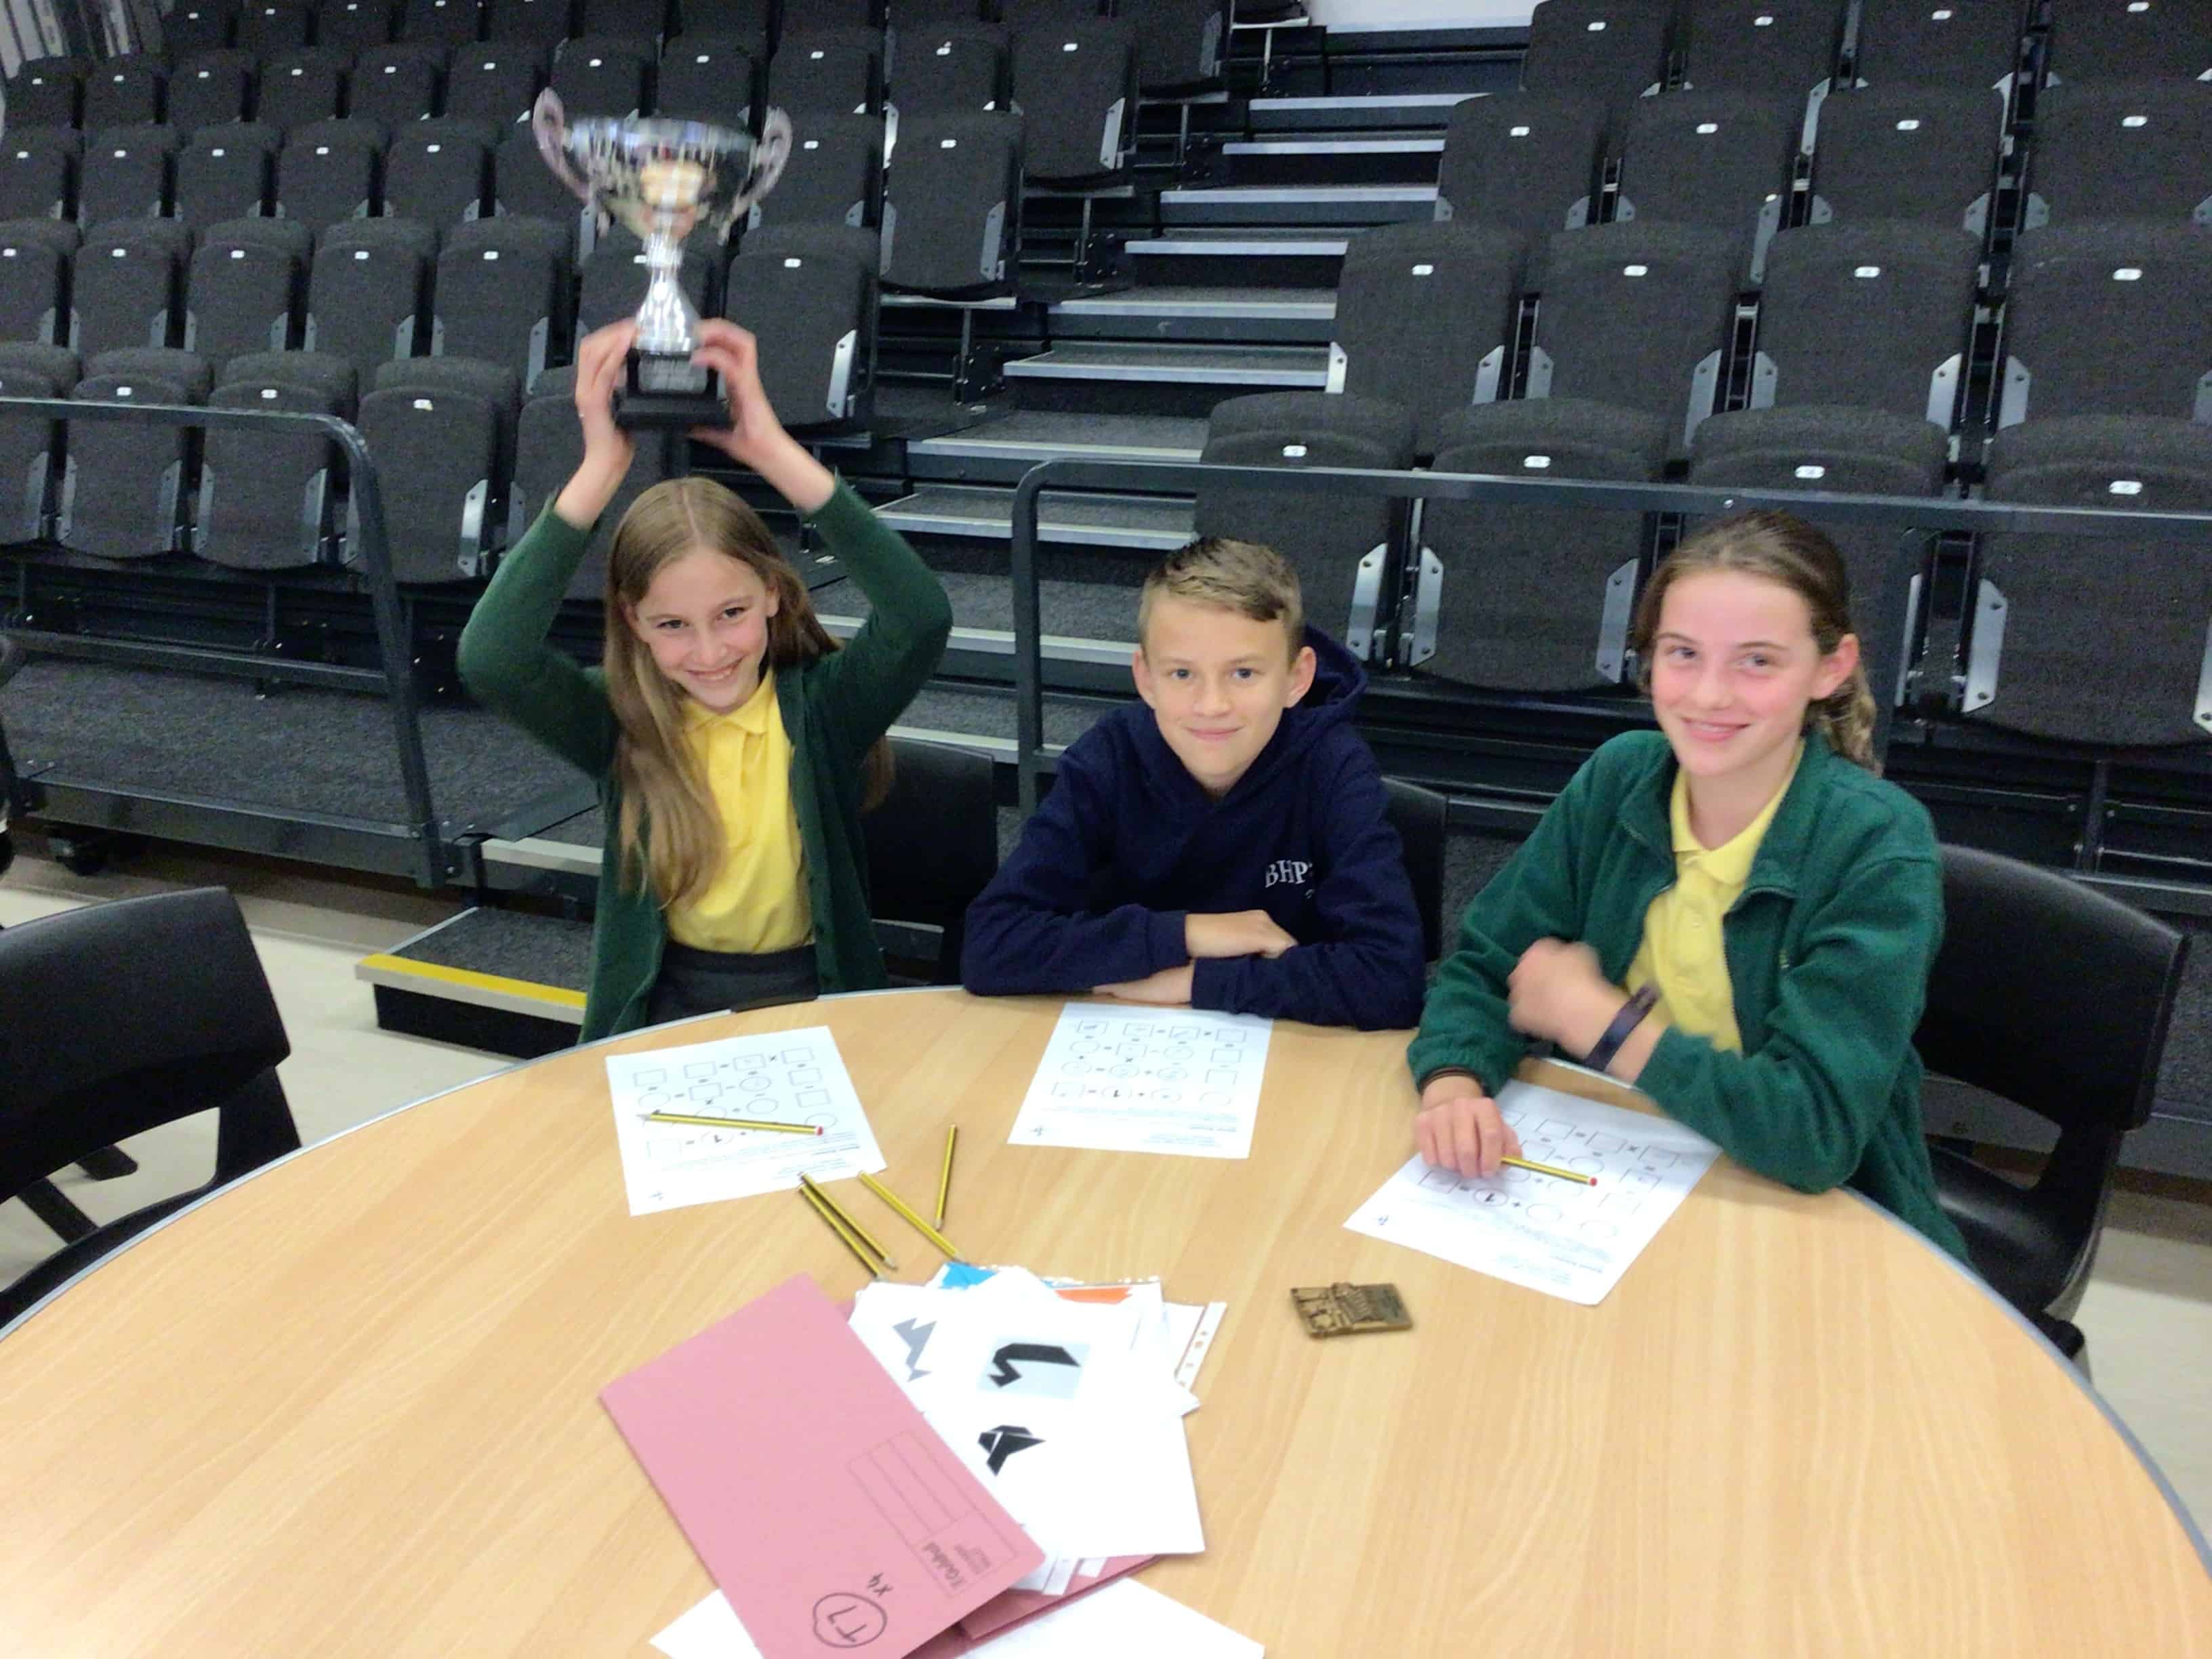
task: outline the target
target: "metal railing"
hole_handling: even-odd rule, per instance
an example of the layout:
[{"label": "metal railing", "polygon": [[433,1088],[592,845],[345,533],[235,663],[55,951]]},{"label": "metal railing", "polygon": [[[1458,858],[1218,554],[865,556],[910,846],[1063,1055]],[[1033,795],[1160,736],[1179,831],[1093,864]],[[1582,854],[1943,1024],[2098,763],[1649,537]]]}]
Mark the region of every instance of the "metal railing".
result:
[{"label": "metal railing", "polygon": [[[1877,594],[1863,596],[1864,614],[1877,619],[1861,644],[1870,685],[1893,694],[1901,683],[1919,619],[1915,577],[1927,556],[1926,538],[1944,532],[2141,537],[2194,543],[2212,557],[2212,514],[2128,512],[1930,498],[1354,469],[1304,469],[1062,458],[1043,462],[1024,475],[1012,505],[1011,567],[1013,613],[1018,785],[1023,813],[1035,810],[1040,775],[1054,767],[1043,738],[1042,632],[1037,562],[1040,495],[1049,487],[1196,495],[1202,487],[1231,487],[1295,494],[1348,494],[1408,501],[1491,503],[1504,507],[1657,513],[1702,517],[1760,508],[1787,512],[1817,525],[1893,528],[1899,538]],[[1878,689],[1875,750],[1886,750],[1898,697]]]},{"label": "metal railing", "polygon": [[[186,646],[12,628],[7,631],[29,654],[122,663],[378,694],[386,700],[406,807],[404,831],[419,843],[422,884],[440,885],[452,872],[433,802],[412,670],[412,647],[390,554],[377,471],[365,439],[355,426],[333,416],[313,412],[107,402],[0,396],[0,413],[62,422],[111,421],[153,426],[324,435],[346,455],[361,571],[372,605],[381,666],[371,669]],[[303,809],[291,816],[302,823],[343,830],[348,822]],[[265,805],[216,801],[217,809],[262,818],[273,816]]]}]

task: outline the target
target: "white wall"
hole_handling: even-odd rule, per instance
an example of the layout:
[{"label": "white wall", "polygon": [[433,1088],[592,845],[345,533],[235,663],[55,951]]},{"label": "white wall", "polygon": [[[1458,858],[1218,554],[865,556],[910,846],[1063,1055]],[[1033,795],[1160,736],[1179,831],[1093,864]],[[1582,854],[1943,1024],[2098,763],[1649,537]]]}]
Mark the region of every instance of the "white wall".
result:
[{"label": "white wall", "polygon": [[1390,23],[1502,27],[1527,26],[1534,0],[1306,0],[1307,11],[1316,21],[1334,26]]}]

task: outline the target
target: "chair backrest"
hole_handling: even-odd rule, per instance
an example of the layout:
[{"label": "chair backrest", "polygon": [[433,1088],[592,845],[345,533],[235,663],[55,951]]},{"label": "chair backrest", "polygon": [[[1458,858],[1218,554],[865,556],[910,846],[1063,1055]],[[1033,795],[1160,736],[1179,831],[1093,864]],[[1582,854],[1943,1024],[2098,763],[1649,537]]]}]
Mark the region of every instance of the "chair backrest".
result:
[{"label": "chair backrest", "polygon": [[167,70],[159,58],[149,55],[131,54],[108,59],[85,77],[83,90],[83,124],[89,129],[134,124],[150,124],[161,120],[167,85]]},{"label": "chair backrest", "polygon": [[1387,814],[1401,842],[1404,860],[1420,916],[1425,960],[1435,963],[1442,954],[1444,930],[1443,915],[1448,811],[1447,798],[1436,792],[1401,780],[1385,778]]},{"label": "chair backrest", "polygon": [[167,119],[182,133],[189,133],[199,127],[243,119],[259,65],[251,54],[230,50],[201,52],[179,63],[170,76],[167,91]]},{"label": "chair backrest", "polygon": [[[1193,517],[1195,533],[1258,542],[1277,550],[1299,575],[1308,618],[1365,661],[1379,632],[1389,627],[1395,559],[1406,515],[1399,504],[1385,498],[1275,489],[1208,477],[1197,489]],[[1207,466],[1404,469],[1413,458],[1414,422],[1410,411],[1387,401],[1348,394],[1285,393],[1227,400],[1214,410],[1201,459]]]},{"label": "chair backrest", "polygon": [[350,56],[319,48],[304,47],[286,52],[273,60],[265,58],[259,79],[256,120],[285,131],[310,123],[337,118]]},{"label": "chair backrest", "polygon": [[68,289],[68,273],[80,240],[75,226],[61,220],[34,219],[0,222],[0,259],[4,259],[11,279],[0,292],[0,337],[52,344],[65,343],[70,329],[62,305]]},{"label": "chair backrest", "polygon": [[944,933],[936,975],[939,983],[957,982],[967,908],[988,884],[998,867],[997,810],[993,761],[984,754],[945,745],[895,738],[893,787],[884,801],[863,821],[872,913],[886,920],[939,927]]},{"label": "chair backrest", "polygon": [[[234,898],[221,889],[202,889],[97,904],[42,918],[0,932],[0,1193],[9,1196],[84,1155],[160,1124],[232,1103],[290,1054],[282,1021]],[[228,1179],[299,1143],[278,1092],[276,1117],[259,1109],[254,1124],[224,1122],[219,1130],[216,1179]],[[265,1108],[270,1096],[253,1091],[257,1109]]]},{"label": "chair backrest", "polygon": [[765,230],[750,236],[730,267],[721,314],[748,327],[759,337],[762,383],[781,421],[791,427],[833,425],[863,417],[872,404],[869,391],[876,326],[878,237],[872,230],[826,224]]},{"label": "chair backrest", "polygon": [[1010,54],[1012,99],[1026,117],[1024,170],[1030,179],[1078,185],[1103,180],[1121,171],[1134,129],[1136,58],[1133,31],[1126,24],[1093,21],[1056,27],[1042,24],[1018,30]]},{"label": "chair backrest", "polygon": [[804,31],[787,29],[769,68],[769,101],[794,114],[874,113],[881,103],[882,37],[879,32],[864,29],[811,27]]},{"label": "chair backrest", "polygon": [[1926,1007],[1914,1043],[1928,1068],[2002,1097],[2058,1126],[2061,1138],[2033,1195],[2038,1208],[2085,1238],[2092,1231],[2123,1135],[2147,1121],[2187,952],[2188,936],[2142,912],[2066,877],[1990,853],[1944,847],[1945,938],[1929,976]]},{"label": "chair backrest", "polygon": [[[2212,747],[2202,715],[2208,622],[2212,623],[2212,565],[2198,546],[2139,534],[2088,537],[2004,532],[1983,536],[1970,618],[1963,713],[1969,720],[2068,744]],[[2212,513],[2212,428],[2191,422],[2081,416],[2028,422],[2001,431],[1990,448],[1986,494],[1991,501],[2168,513]]]},{"label": "chair backrest", "polygon": [[1463,222],[1387,226],[1351,237],[1339,283],[1329,389],[1395,402],[1416,414],[1418,453],[1434,452],[1439,420],[1461,407],[1496,399],[1510,377],[1513,337],[1527,244],[1517,232]]},{"label": "chair backrest", "polygon": [[1948,429],[1952,422],[1972,327],[1979,240],[1961,228],[1905,222],[1866,221],[1804,227],[1777,235],[1770,248],[1750,400],[1752,408],[1819,404],[1875,409],[1920,417]]},{"label": "chair backrest", "polygon": [[1998,414],[1999,427],[2075,415],[2150,415],[2188,420],[2212,420],[2212,240],[2199,226],[2114,220],[2027,230],[2015,240],[2005,321],[2003,380]]},{"label": "chair backrest", "polygon": [[1764,94],[1719,90],[1679,93],[1643,100],[1631,118],[1613,216],[1619,220],[1651,220],[1713,226],[1740,237],[1748,274],[1757,281],[1764,242],[1782,222],[1790,189],[1790,156],[1796,146],[1801,117],[1796,106]]},{"label": "chair backrest", "polygon": [[[1411,660],[1424,673],[1462,684],[1526,692],[1586,692],[1619,684],[1626,671],[1627,635],[1646,537],[1646,516],[1641,510],[1566,508],[1545,504],[1431,501],[1424,507]],[[1667,462],[1668,434],[1662,423],[1641,411],[1577,399],[1481,404],[1445,420],[1433,471],[1509,477],[1658,482]]]},{"label": "chair backrest", "polygon": [[896,167],[892,173],[884,208],[884,240],[883,275],[886,287],[962,297],[1003,289],[1018,255],[1024,118],[1006,112],[978,112],[956,117],[929,117],[902,124]]},{"label": "chair backrest", "polygon": [[2005,101],[1984,87],[1901,82],[1863,88],[1832,97],[1823,104],[1814,174],[1811,223],[1871,217],[1914,219],[1962,227],[1979,238],[1985,229],[1996,177]]},{"label": "chair backrest", "polygon": [[167,210],[170,174],[177,146],[174,131],[160,125],[131,125],[99,131],[88,140],[79,170],[78,221],[87,226],[98,226],[113,219],[161,215]]},{"label": "chair backrest", "polygon": [[1846,9],[1836,0],[1689,0],[1685,10],[1684,83],[1689,87],[1742,88],[1786,94],[1800,100],[1830,76]]},{"label": "chair backrest", "polygon": [[2198,4],[2152,5],[2139,0],[2067,0],[2055,8],[2046,53],[2051,81],[2076,83],[2094,80],[2197,79],[2212,71],[2212,14]]},{"label": "chair backrest", "polygon": [[1528,397],[1588,398],[1642,410],[1667,420],[1683,453],[1698,418],[1711,409],[1724,355],[1741,255],[1734,235],[1703,226],[1651,222],[1608,224],[1554,234],[1545,256],[1544,287],[1528,378]]},{"label": "chair backrest", "polygon": [[20,128],[11,125],[0,143],[0,221],[23,218],[66,218],[70,216],[82,145],[81,136],[70,130],[59,128]]},{"label": "chair backrest", "polygon": [[[2011,76],[2018,68],[2024,9],[2014,0],[1861,0],[1854,65],[1857,78],[1875,86],[1907,82],[1990,89]],[[1822,143],[1826,142],[1826,112],[1822,111]]]},{"label": "chair backrest", "polygon": [[2048,88],[2038,100],[2034,149],[2023,223],[2027,228],[2090,218],[2132,218],[2200,225],[2212,221],[2212,182],[2207,179],[2206,156],[2212,152],[2212,85],[2183,80],[2172,82],[2118,82]]},{"label": "chair backrest", "polygon": [[1606,107],[1598,99],[1577,94],[1520,93],[1470,98],[1454,106],[1439,166],[1437,218],[1468,218],[1478,223],[1510,228],[1539,242],[1553,232],[1581,227],[1590,220],[1604,139]]},{"label": "chair backrest", "polygon": [[1625,130],[1626,118],[1647,89],[1656,90],[1665,79],[1668,37],[1674,8],[1669,0],[1541,0],[1532,14],[1529,44],[1522,65],[1522,85],[1530,91],[1583,94],[1602,100],[1607,106],[1611,137],[1616,143]]}]

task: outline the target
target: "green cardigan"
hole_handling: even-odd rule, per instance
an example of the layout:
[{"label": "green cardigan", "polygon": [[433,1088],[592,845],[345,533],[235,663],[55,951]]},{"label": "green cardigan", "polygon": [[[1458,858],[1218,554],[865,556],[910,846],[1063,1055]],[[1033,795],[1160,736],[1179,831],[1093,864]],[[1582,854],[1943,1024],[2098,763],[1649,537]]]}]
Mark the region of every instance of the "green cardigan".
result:
[{"label": "green cardigan", "polygon": [[[1938,1206],[1918,1103],[1922,1066],[1911,1044],[1942,927],[1942,866],[1931,823],[1917,802],[1810,737],[1801,765],[1757,853],[1745,890],[1723,921],[1724,949],[1743,1053],[1730,1053],[1671,1027],[1660,1038],[1637,1084],[1666,1110],[1753,1170],[1807,1193],[1849,1183],[1963,1260],[1964,1240]],[[1531,1042],[1507,1023],[1506,978],[1529,943],[1547,936],[1590,945],[1611,982],[1621,982],[1638,947],[1649,905],[1676,877],[1668,807],[1676,766],[1662,734],[1641,731],[1610,740],[1576,774],[1524,845],[1469,906],[1457,949],[1441,969],[1407,1058],[1417,1083],[1445,1068],[1466,1067],[1492,1092],[1510,1077]]]},{"label": "green cardigan", "polygon": [[[832,553],[872,602],[872,616],[845,648],[776,677],[776,699],[793,751],[791,780],[815,925],[817,972],[824,993],[879,988],[888,982],[869,909],[860,811],[862,759],[935,670],[950,634],[951,614],[943,586],[906,543],[841,481],[833,497],[811,517]],[[617,730],[601,669],[582,667],[546,642],[571,579],[591,538],[547,507],[524,539],[505,556],[459,641],[462,680],[478,700],[580,769],[598,784],[609,834],[601,860],[590,986],[580,1040],[586,1042],[641,1025],[667,935],[659,897],[623,880],[615,829],[622,804],[613,769]]]}]

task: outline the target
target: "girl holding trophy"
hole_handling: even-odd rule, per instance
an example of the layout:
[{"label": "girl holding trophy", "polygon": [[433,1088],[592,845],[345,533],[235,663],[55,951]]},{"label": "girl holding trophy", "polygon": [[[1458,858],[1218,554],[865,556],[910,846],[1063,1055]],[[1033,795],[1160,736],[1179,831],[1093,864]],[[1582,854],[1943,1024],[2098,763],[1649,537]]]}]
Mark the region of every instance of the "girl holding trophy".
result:
[{"label": "girl holding trophy", "polygon": [[637,332],[627,320],[590,334],[578,346],[575,395],[586,445],[581,465],[500,568],[471,617],[459,644],[461,677],[476,697],[596,780],[607,825],[582,1041],[694,1014],[883,986],[886,979],[863,887],[861,814],[890,785],[887,730],[938,665],[952,621],[944,587],[904,540],[783,429],[763,391],[754,337],[729,322],[701,322],[693,362],[717,374],[731,422],[690,434],[760,475],[808,521],[872,604],[871,619],[842,650],[816,617],[806,588],[757,514],[727,488],[698,477],[669,480],[641,494],[622,519],[609,556],[603,667],[584,668],[548,641],[568,583],[635,452],[611,407]]}]

